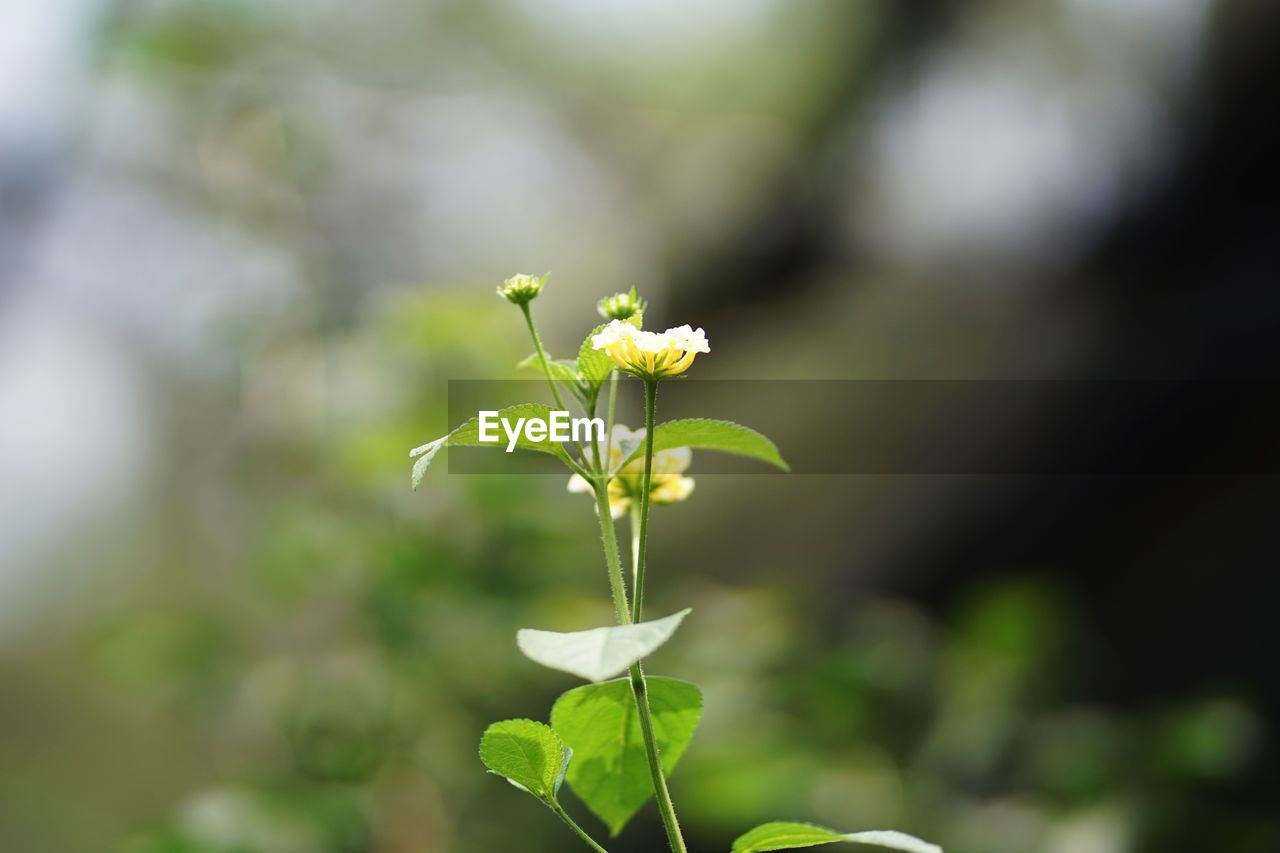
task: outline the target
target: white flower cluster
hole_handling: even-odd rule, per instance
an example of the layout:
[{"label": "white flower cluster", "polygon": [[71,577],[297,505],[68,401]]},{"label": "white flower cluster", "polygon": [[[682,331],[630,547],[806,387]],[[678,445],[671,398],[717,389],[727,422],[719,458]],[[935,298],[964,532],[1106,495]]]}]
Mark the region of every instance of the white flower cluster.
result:
[{"label": "white flower cluster", "polygon": [[703,329],[692,329],[688,324],[669,329],[661,333],[643,331],[624,321],[614,320],[592,338],[592,346],[598,350],[603,349],[621,369],[646,378],[657,379],[680,374],[688,369],[697,353],[710,353],[710,348]]}]

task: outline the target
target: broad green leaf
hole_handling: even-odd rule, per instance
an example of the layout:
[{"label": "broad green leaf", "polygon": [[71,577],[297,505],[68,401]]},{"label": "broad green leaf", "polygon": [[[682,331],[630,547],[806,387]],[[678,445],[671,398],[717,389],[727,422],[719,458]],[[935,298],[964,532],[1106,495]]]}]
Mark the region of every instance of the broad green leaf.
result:
[{"label": "broad green leaf", "polygon": [[[495,443],[481,442],[479,438],[479,418],[471,418],[445,436],[415,448],[409,452],[410,458],[416,458],[412,473],[412,486],[416,490],[427,467],[441,448],[445,446],[479,446],[506,449],[509,440],[501,424],[495,430],[499,440]],[[498,410],[498,417],[508,419],[514,427],[519,419],[536,418],[549,421],[551,410],[546,406],[538,404],[518,404]],[[551,441],[533,442],[524,437],[523,428],[515,446],[522,449],[547,453],[566,459],[567,455],[561,445]]]},{"label": "broad green leaf", "polygon": [[549,726],[527,719],[514,719],[491,724],[482,736],[479,751],[480,759],[491,772],[504,777],[514,784],[544,801],[555,800],[572,756],[572,751]]},{"label": "broad green leaf", "polygon": [[528,658],[547,667],[577,675],[589,681],[598,682],[617,676],[637,661],[647,656],[667,641],[690,611],[686,609],[669,617],[653,621],[564,633],[525,629],[517,632],[517,645]]},{"label": "broad green leaf", "polygon": [[577,361],[582,379],[597,388],[610,374],[616,365],[610,356],[602,350],[595,349],[592,343],[592,337],[605,328],[603,324],[593,329],[587,336],[581,345]]},{"label": "broad green leaf", "polygon": [[[775,444],[763,435],[749,428],[729,421],[699,418],[674,420],[658,424],[654,434],[654,452],[680,447],[716,451],[753,458],[773,465],[788,472],[790,468],[780,455]],[[634,442],[634,446],[623,445],[623,465],[643,455],[644,443],[642,437]]]},{"label": "broad green leaf", "polygon": [[[578,798],[617,835],[633,815],[653,796],[652,783],[629,679],[624,678],[603,683],[587,685],[566,692],[556,702],[550,715],[553,729],[573,751],[575,757],[566,779]],[[645,677],[654,730],[665,773],[670,774],[689,743],[702,712],[702,693],[694,684],[667,678]]]},{"label": "broad green leaf", "polygon": [[550,378],[574,384],[579,381],[578,362],[574,360],[564,359],[548,359],[547,366],[547,372],[543,372],[541,360],[536,352],[531,354],[519,362],[515,367],[533,369],[544,375],[550,374]]},{"label": "broad green leaf", "polygon": [[785,822],[773,822],[759,826],[740,837],[733,844],[731,853],[759,853],[815,846],[838,842],[847,842],[893,849],[910,853],[943,853],[942,848],[906,834],[894,831],[871,831],[843,834],[823,827],[805,823]]}]

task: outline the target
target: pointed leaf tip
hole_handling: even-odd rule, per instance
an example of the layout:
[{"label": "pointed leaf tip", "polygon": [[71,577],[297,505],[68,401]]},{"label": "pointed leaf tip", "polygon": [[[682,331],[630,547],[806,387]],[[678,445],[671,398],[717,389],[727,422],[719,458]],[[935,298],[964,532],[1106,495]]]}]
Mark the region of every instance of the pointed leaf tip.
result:
[{"label": "pointed leaf tip", "polygon": [[[612,835],[617,836],[637,811],[653,796],[653,787],[629,678],[622,678],[611,681],[581,686],[568,691],[557,700],[551,712],[551,725],[577,757],[568,770],[567,780],[574,793],[608,827]],[[655,735],[665,774],[670,775],[690,742],[701,715],[703,703],[701,691],[691,683],[668,678],[645,676]]]},{"label": "pointed leaf tip", "polygon": [[731,853],[765,853],[769,851],[785,850],[816,846],[839,842],[855,843],[898,850],[904,853],[943,853],[942,848],[910,835],[895,831],[868,831],[845,834],[817,825],[797,822],[772,822],[757,827],[740,837],[734,842]]},{"label": "pointed leaf tip", "polygon": [[664,644],[672,635],[690,610],[686,610],[655,621],[563,633],[522,628],[517,634],[517,645],[528,658],[547,667],[577,675],[589,681],[598,682],[617,676]]}]

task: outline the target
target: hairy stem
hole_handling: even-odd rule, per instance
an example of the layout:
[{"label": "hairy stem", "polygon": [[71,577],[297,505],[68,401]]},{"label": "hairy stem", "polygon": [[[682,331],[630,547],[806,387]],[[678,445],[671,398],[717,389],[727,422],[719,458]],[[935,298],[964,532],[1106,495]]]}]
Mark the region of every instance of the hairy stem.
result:
[{"label": "hairy stem", "polygon": [[606,465],[610,464],[612,457],[612,437],[615,420],[618,380],[618,372],[616,368],[610,372],[610,384],[607,410],[606,433],[606,451],[605,455]]},{"label": "hairy stem", "polygon": [[643,608],[648,522],[650,501],[657,381],[648,378],[645,382],[646,397],[645,406],[645,419],[646,425],[644,469],[641,491],[638,542],[636,550],[634,589],[632,603],[632,621],[637,622],[641,621]]},{"label": "hairy stem", "polygon": [[639,534],[641,509],[638,502],[632,501],[629,510],[629,515],[631,539],[631,561],[633,585],[635,581],[636,569],[639,563],[640,555],[640,539]]},{"label": "hairy stem", "polygon": [[[663,772],[648,699],[648,692],[641,665],[638,661],[630,669],[630,680],[656,800],[671,849],[676,853],[688,853]],[[655,409],[657,381],[646,379],[646,441],[644,474],[638,513],[638,524],[634,503],[631,516],[634,585],[632,604],[632,621],[640,621],[643,607],[644,571],[647,542],[647,523],[650,500]]]},{"label": "hairy stem", "polygon": [[688,853],[678,822],[662,768],[648,698],[648,691],[641,666],[638,661],[630,667],[630,678],[633,696],[636,704],[646,755],[656,799],[669,844],[673,853]]},{"label": "hairy stem", "polygon": [[[640,663],[635,663],[630,669],[630,681],[655,796],[671,850],[675,853],[688,853],[683,839],[662,768],[648,697],[648,691]],[[615,608],[620,625],[632,622],[632,615],[627,606],[627,598],[614,522],[610,513],[608,498],[608,474],[606,472],[593,480],[597,504],[597,510]],[[638,570],[643,562],[642,534],[633,531],[633,547],[634,569]],[[647,420],[651,436],[656,387],[650,385],[647,392]],[[652,440],[647,441],[645,486],[649,484],[652,459]],[[641,528],[648,503],[647,496],[642,501]]]},{"label": "hairy stem", "polygon": [[602,539],[613,601],[619,624],[626,624],[631,621],[628,608],[626,586],[623,576],[615,528],[610,511],[608,496],[608,474],[595,478],[593,482]]},{"label": "hairy stem", "polygon": [[538,356],[544,375],[547,380],[558,409],[562,411],[566,410],[555,382],[550,371],[548,360],[532,317],[528,303],[521,303],[520,307],[525,319]]},{"label": "hairy stem", "polygon": [[[521,303],[520,307],[524,317],[536,351],[542,370],[547,381],[558,410],[567,411],[559,392],[558,386],[552,376],[547,357],[532,317],[528,303]],[[584,463],[590,461],[587,450],[578,442],[577,447]],[[582,474],[581,469],[575,472]]]},{"label": "hairy stem", "polygon": [[607,853],[609,852],[591,838],[563,809],[556,801],[552,800],[546,803],[589,847],[598,853]]}]

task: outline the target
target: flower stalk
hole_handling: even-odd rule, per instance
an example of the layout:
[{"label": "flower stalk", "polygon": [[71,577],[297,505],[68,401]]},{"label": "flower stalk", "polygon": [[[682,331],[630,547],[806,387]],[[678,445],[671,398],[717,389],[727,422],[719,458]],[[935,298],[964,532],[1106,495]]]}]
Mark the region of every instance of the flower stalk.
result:
[{"label": "flower stalk", "polygon": [[644,465],[640,502],[638,541],[635,549],[634,592],[632,603],[632,622],[641,622],[643,607],[649,510],[651,501],[652,475],[654,444],[656,396],[658,380],[648,378],[645,382],[645,413],[646,425]]},{"label": "flower stalk", "polygon": [[589,834],[578,825],[564,810],[554,799],[547,802],[547,804],[575,834],[587,844],[590,848],[598,853],[608,853],[608,851],[592,839]]}]

